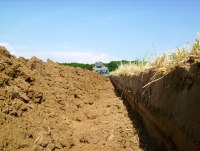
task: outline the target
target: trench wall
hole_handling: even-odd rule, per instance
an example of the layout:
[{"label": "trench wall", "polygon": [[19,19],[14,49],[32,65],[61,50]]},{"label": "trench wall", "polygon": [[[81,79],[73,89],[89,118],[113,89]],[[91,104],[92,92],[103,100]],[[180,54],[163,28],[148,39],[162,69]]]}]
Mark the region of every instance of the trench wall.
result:
[{"label": "trench wall", "polygon": [[176,69],[165,77],[149,85],[149,87],[141,88],[149,82],[151,77],[153,76],[151,72],[147,73],[142,73],[138,76],[128,76],[124,75],[116,76],[111,75],[110,78],[111,81],[115,87],[120,93],[129,103],[133,111],[138,113],[141,118],[143,122],[144,126],[150,135],[154,144],[158,150],[175,151],[196,151],[200,150],[200,68],[195,66],[189,66],[185,67],[181,67]]}]

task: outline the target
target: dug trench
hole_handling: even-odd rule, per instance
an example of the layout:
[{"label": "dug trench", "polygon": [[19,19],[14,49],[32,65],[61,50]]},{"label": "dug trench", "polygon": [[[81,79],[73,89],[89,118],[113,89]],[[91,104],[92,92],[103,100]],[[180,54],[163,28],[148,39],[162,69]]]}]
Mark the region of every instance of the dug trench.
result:
[{"label": "dug trench", "polygon": [[118,96],[109,78],[104,77],[100,74],[79,68],[75,68],[66,66],[62,66],[48,59],[46,63],[36,57],[29,59],[21,57],[18,58],[8,52],[5,47],[0,47],[0,150],[5,151],[43,151],[41,150],[50,151],[64,150],[75,151],[100,151],[111,150],[109,151],[132,150],[140,151],[147,150],[151,151],[155,150],[147,134],[141,124],[140,120],[137,119],[137,115],[133,112],[125,100],[121,99],[121,94]]},{"label": "dug trench", "polygon": [[113,84],[123,97],[126,98],[131,106],[132,110],[139,115],[145,128],[151,136],[151,139],[158,150],[175,151],[196,151],[200,150],[200,115],[200,94],[199,96],[200,88],[200,65],[193,62],[186,62],[185,65],[176,68],[167,75],[165,76],[160,75],[155,82],[149,82],[152,77],[154,76],[154,72],[149,71],[136,76],[118,75],[119,76],[114,75],[110,76],[110,78]]}]

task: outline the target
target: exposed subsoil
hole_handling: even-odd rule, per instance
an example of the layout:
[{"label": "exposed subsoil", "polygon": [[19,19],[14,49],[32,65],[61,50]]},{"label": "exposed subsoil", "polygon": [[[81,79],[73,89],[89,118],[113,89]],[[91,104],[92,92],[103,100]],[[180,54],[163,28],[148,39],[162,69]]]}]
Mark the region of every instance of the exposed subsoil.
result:
[{"label": "exposed subsoil", "polygon": [[[199,128],[200,120],[200,97],[199,93],[200,87],[200,64],[197,62],[191,60],[190,62],[184,62],[184,65],[178,66],[167,75],[165,77],[161,74],[156,76],[159,80],[149,83],[150,79],[156,74],[152,71],[148,71],[144,72],[139,75],[134,75],[130,76],[126,75],[110,75],[110,79],[117,90],[121,92],[128,101],[133,111],[138,113],[142,120],[143,124],[145,128],[151,136],[153,142],[157,149],[161,151],[200,151],[200,126]],[[142,87],[148,84],[150,85],[144,88]]]},{"label": "exposed subsoil", "polygon": [[62,66],[50,60],[45,62],[35,57],[28,59],[21,57],[18,58],[10,54],[4,47],[0,47],[0,150],[7,151],[18,150],[22,151],[33,150],[39,150],[54,151],[59,150],[80,151],[107,150],[119,151],[122,150],[135,150],[140,151],[147,150],[154,150],[150,142],[137,117],[128,106],[125,101],[121,99],[121,95],[117,95],[114,88],[109,79],[97,73],[86,70],[66,66]]}]

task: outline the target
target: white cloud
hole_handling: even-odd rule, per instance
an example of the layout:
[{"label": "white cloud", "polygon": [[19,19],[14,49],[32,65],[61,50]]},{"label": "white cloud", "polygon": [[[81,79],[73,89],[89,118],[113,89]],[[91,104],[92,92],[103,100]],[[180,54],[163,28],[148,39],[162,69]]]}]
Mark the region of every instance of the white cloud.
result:
[{"label": "white cloud", "polygon": [[1,42],[0,41],[0,46],[4,46],[10,53],[14,50],[13,49],[9,43]]},{"label": "white cloud", "polygon": [[32,54],[27,52],[27,51],[29,48],[30,47],[21,45],[17,46],[12,46],[11,44],[3,42],[0,42],[0,46],[4,46],[10,53],[11,54],[17,56],[17,57],[22,56],[26,58],[30,58]]},{"label": "white cloud", "polygon": [[95,63],[97,61],[101,61],[105,63],[107,63],[113,60],[120,60],[120,59],[114,56],[110,56],[106,53],[100,52],[90,51],[86,49],[78,48],[67,45],[59,45],[44,46],[46,47],[35,49],[37,48],[32,47],[19,45],[17,46],[11,46],[10,44],[6,43],[0,43],[0,45],[5,46],[9,52],[17,57],[21,56],[25,58],[29,59],[33,56],[35,56],[40,59],[44,61],[47,61],[47,59],[50,59],[55,62],[66,62],[71,63],[69,62],[86,63],[92,64]]},{"label": "white cloud", "polygon": [[49,58],[56,62],[72,62],[85,63],[89,63],[91,64],[97,61],[101,61],[106,63],[111,61],[111,59],[107,54],[103,53],[86,52],[81,52],[75,51],[77,52],[55,52],[41,53],[39,54],[38,52],[38,56],[42,56],[41,57],[46,59]]}]

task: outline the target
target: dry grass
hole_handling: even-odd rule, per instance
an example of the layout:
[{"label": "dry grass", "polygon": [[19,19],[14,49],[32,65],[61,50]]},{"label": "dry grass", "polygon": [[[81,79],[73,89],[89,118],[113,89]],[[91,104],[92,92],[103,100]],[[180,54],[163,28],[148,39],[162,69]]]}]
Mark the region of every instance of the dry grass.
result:
[{"label": "dry grass", "polygon": [[139,64],[131,63],[131,62],[128,64],[120,64],[118,67],[118,69],[110,73],[112,74],[109,75],[117,75],[115,76],[122,75],[137,75],[141,73],[141,72],[145,72],[147,70],[151,69],[151,64],[150,66],[149,62],[140,62]]},{"label": "dry grass", "polygon": [[171,53],[172,54],[165,53],[161,56],[157,56],[154,61],[150,62],[151,61],[144,61],[144,59],[141,61],[139,61],[139,64],[130,64],[132,63],[126,64],[121,64],[119,65],[117,70],[113,71],[110,75],[116,76],[125,75],[129,76],[136,75],[136,76],[141,74],[140,73],[151,71],[153,71],[153,76],[150,80],[152,84],[153,81],[157,81],[158,77],[157,75],[162,75],[163,77],[170,73],[172,71],[177,67],[179,67],[183,65],[187,62],[199,63],[200,61],[200,35],[198,32],[198,37],[193,45],[194,46],[190,49],[188,45],[184,46],[182,50],[179,48]]},{"label": "dry grass", "polygon": [[35,150],[35,146],[38,144],[42,144],[41,143],[43,139],[44,135],[51,135],[51,130],[49,125],[45,122],[44,121],[43,126],[44,130],[40,132],[39,132],[38,136],[35,140],[32,147],[33,149],[34,150]]}]

